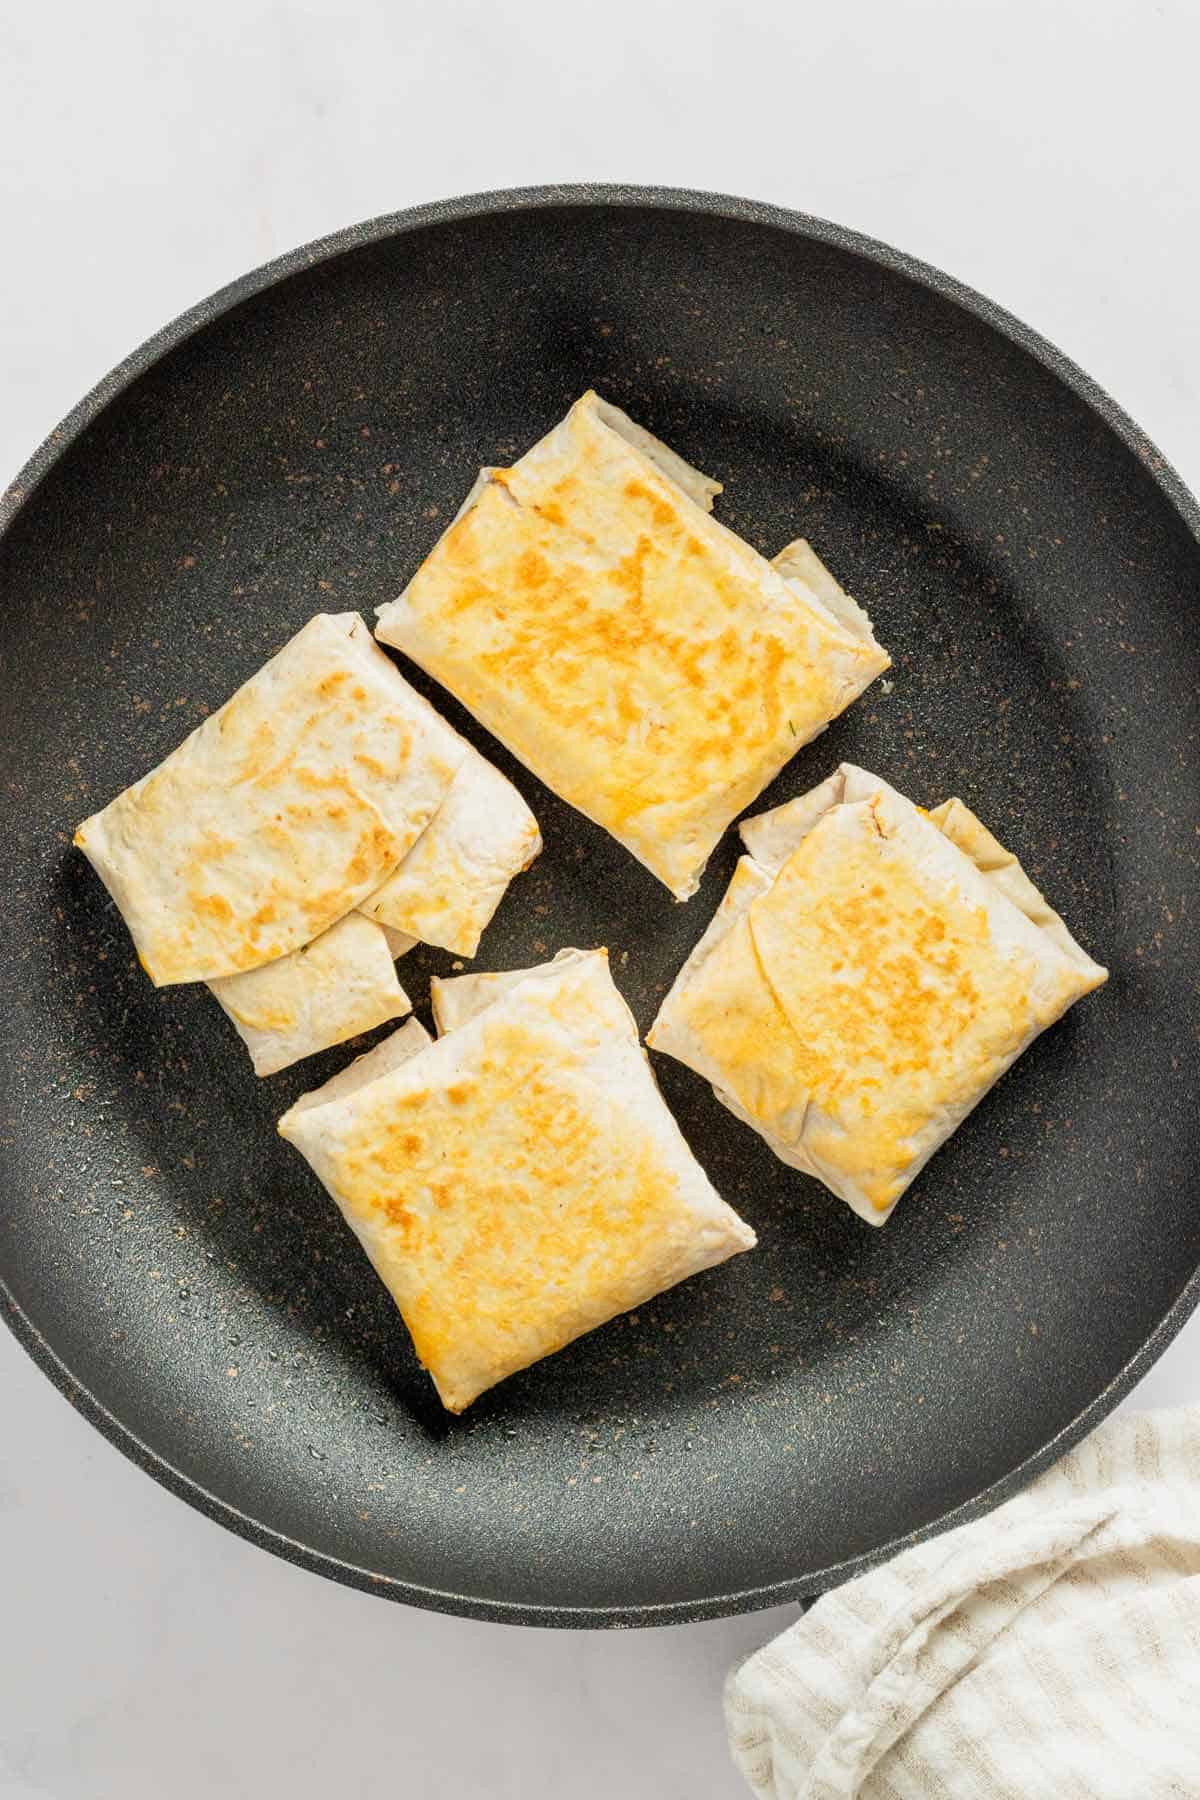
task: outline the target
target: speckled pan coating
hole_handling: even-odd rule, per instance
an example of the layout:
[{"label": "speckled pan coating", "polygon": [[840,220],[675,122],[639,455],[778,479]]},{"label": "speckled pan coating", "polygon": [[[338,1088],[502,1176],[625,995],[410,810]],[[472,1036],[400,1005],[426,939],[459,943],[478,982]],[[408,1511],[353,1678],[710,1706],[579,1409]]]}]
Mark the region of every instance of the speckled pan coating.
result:
[{"label": "speckled pan coating", "polygon": [[[149,1471],[214,1517],[303,1565],[397,1598],[493,1618],[544,1624],[639,1624],[701,1617],[810,1593],[879,1558],[905,1539],[993,1504],[1080,1436],[1145,1369],[1196,1303],[1200,1257],[1197,944],[1200,777],[1197,508],[1118,408],[1030,331],[943,276],[825,223],[732,199],[649,190],[573,188],[473,197],[379,220],[299,251],[227,288],[142,347],[66,420],[5,497],[0,562],[4,768],[0,1266],[5,1317],[71,1400]],[[875,1234],[779,1162],[680,1065],[657,1063],[664,1091],[717,1186],[759,1232],[761,1246],[508,1382],[455,1422],[441,1414],[384,1291],[303,1163],[273,1133],[284,1105],[347,1060],[344,1049],[260,1083],[204,990],[152,991],[98,882],[68,842],[75,823],[156,761],[316,609],[371,608],[398,591],[462,497],[479,461],[515,457],[591,383],[727,485],[718,514],[769,554],[802,531],[870,611],[897,667],[787,769],[762,805],[809,787],[844,757],[868,765],[926,804],[958,792],[1017,854],[1113,980],[1034,1046]],[[616,844],[547,794],[440,695],[451,720],[514,777],[540,817],[547,847],[486,936],[484,967],[531,964],[560,945],[605,943],[643,1029],[726,884],[738,845],[729,834],[694,901],[680,907]],[[404,963],[405,984],[419,1000],[450,957],[421,949]]]}]

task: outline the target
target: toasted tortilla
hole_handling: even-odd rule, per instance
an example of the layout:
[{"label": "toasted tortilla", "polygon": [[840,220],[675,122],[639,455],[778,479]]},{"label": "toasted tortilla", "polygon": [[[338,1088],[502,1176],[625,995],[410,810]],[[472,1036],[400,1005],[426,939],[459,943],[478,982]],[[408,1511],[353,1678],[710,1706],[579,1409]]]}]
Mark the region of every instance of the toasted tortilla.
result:
[{"label": "toasted tortilla", "polygon": [[[452,749],[461,758],[436,812],[384,884],[312,941],[257,967],[213,980],[209,985],[246,1044],[257,1075],[268,1075],[411,1010],[393,963],[422,939],[470,956],[513,875],[536,855],[541,843],[535,819],[511,783],[440,719],[435,741],[442,752]],[[418,719],[424,723],[426,703],[413,693]],[[381,654],[369,643],[371,661]]]},{"label": "toasted tortilla", "polygon": [[605,951],[577,954],[511,981],[464,1023],[391,1071],[332,1097],[311,1096],[282,1116],[279,1132],[301,1150],[344,1214],[394,1298],[446,1408],[458,1413],[485,1389],[686,1277],[754,1245],[754,1234],[718,1197],[686,1145],[656,1087],[631,1016],[611,980]]},{"label": "toasted tortilla", "polygon": [[446,794],[463,754],[462,741],[377,648],[359,615],[317,615],[269,662],[152,771],[81,826],[74,837],[113,896],[132,934],[141,962],[156,985],[224,977],[267,964],[313,940],[373,892],[414,844]]},{"label": "toasted tortilla", "polygon": [[[258,1074],[267,1074],[411,1009],[394,971],[394,962],[423,940],[464,956],[472,956],[512,877],[531,861],[542,845],[535,819],[513,786],[469,745],[439,811],[386,883],[351,914],[310,945],[259,969],[211,985],[250,1047]],[[353,918],[365,929],[350,929]]]},{"label": "toasted tortilla", "polygon": [[446,686],[547,785],[616,837],[682,900],[695,891],[705,862],[723,831],[801,746],[832,721],[889,663],[860,608],[831,609],[797,572],[786,577],[706,512],[717,486],[689,470],[615,408],[588,392],[553,430],[510,469],[485,469],[467,503],[399,599],[380,609],[377,636],[404,651]]},{"label": "toasted tortilla", "polygon": [[830,614],[856,637],[870,638],[873,632],[869,616],[838,582],[807,540],[797,537],[772,559],[772,566],[798,594],[815,596]]},{"label": "toasted tortilla", "polygon": [[594,953],[568,947],[558,952],[554,959],[541,964],[511,971],[479,972],[449,977],[432,977],[430,987],[431,1006],[438,1035],[443,1036],[467,1023],[517,985],[531,978],[546,975],[568,963],[576,963]]},{"label": "toasted tortilla", "polygon": [[308,945],[270,964],[210,983],[211,990],[232,1021],[247,1048],[257,1075],[263,1077],[411,1011],[411,1003],[397,979],[393,955],[382,928],[353,911]]},{"label": "toasted tortilla", "polygon": [[721,1101],[762,1135],[783,1160],[814,1175],[871,1224],[882,1224],[925,1163],[1038,1033],[1106,979],[1106,971],[1085,954],[1012,857],[958,800],[925,815],[883,780],[851,765],[845,765],[815,790],[742,825],[742,837],[752,855],[741,858],[722,907],[668,994],[646,1041],[707,1077]]},{"label": "toasted tortilla", "polygon": [[300,1097],[290,1109],[291,1115],[349,1096],[410,1060],[434,1041],[419,1020],[410,1018],[400,1027],[321,1085]]},{"label": "toasted tortilla", "polygon": [[360,908],[366,916],[407,937],[447,949],[461,957],[472,957],[512,879],[533,861],[542,847],[536,819],[512,783],[471,746],[464,743],[465,754],[440,808],[405,859]]},{"label": "toasted tortilla", "polygon": [[416,946],[419,940],[411,935],[395,929],[381,922],[380,927],[384,934],[391,955],[394,961],[400,959]]}]

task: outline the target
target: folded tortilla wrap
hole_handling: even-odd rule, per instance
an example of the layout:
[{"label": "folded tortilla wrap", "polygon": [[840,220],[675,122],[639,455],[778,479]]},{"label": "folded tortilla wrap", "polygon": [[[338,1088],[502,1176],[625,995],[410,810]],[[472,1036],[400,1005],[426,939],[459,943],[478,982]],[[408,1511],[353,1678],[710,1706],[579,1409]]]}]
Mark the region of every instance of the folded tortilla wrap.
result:
[{"label": "folded tortilla wrap", "polygon": [[844,709],[890,662],[854,603],[832,608],[809,584],[794,556],[786,577],[707,512],[717,485],[696,474],[615,408],[588,392],[556,427],[510,469],[485,469],[467,503],[399,598],[380,609],[377,636],[404,651],[448,688],[547,785],[611,833],[682,899],[694,892],[706,860],[723,831],[799,748]]},{"label": "folded tortilla wrap", "polygon": [[350,913],[309,944],[272,963],[209,984],[248,1049],[256,1074],[263,1077],[411,1011],[411,1004],[397,977],[393,955],[383,930],[357,912]]},{"label": "folded tortilla wrap", "polygon": [[814,1175],[871,1224],[882,1224],[919,1170],[1035,1036],[1106,979],[1106,972],[1081,949],[1014,859],[957,799],[926,815],[880,778],[846,764],[818,788],[741,826],[749,854],[740,860],[721,908],[669,991],[646,1041],[702,1074],[729,1109],[760,1133],[783,1160]]},{"label": "folded tortilla wrap", "polygon": [[339,1206],[401,1310],[417,1351],[448,1410],[459,1412],[488,1387],[675,1283],[754,1244],[754,1234],[715,1193],[678,1131],[651,1075],[632,1017],[612,982],[605,951],[575,954],[513,980],[462,1024],[397,1067],[346,1092],[318,1091],[282,1117],[279,1132],[300,1149]]},{"label": "folded tortilla wrap", "polygon": [[514,876],[530,865],[542,847],[536,820],[514,785],[464,740],[465,753],[444,800],[420,838],[384,884],[361,904],[366,916],[412,939],[442,947],[462,957],[474,957],[481,937]]},{"label": "folded tortilla wrap", "polygon": [[410,1018],[405,1023],[320,1086],[301,1096],[290,1109],[291,1116],[333,1100],[345,1098],[410,1060],[434,1041],[417,1018]]},{"label": "folded tortilla wrap", "polygon": [[[266,1074],[410,1010],[392,965],[422,940],[464,956],[472,956],[513,875],[530,862],[542,846],[535,819],[512,785],[470,746],[440,808],[397,870],[360,908],[314,942],[262,968],[210,984],[248,1042],[258,1074]],[[367,929],[349,930],[352,917]],[[244,1026],[256,1030],[253,1042]]]},{"label": "folded tortilla wrap", "polygon": [[80,827],[74,839],[103,879],[131,931],[141,962],[156,985],[224,977],[266,964],[310,942],[369,896],[408,852],[443,800],[463,755],[463,742],[381,653],[357,613],[316,616],[270,661],[153,770]]}]

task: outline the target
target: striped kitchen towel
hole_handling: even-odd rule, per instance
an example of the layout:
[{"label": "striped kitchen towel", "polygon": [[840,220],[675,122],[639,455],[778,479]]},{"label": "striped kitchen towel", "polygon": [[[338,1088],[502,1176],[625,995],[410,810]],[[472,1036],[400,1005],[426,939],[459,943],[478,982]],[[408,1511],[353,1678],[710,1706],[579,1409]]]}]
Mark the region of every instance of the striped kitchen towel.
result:
[{"label": "striped kitchen towel", "polygon": [[1194,1800],[1200,1797],[1200,1408],[1113,1418],[1022,1493],[984,1518],[902,1552],[887,1564],[823,1596],[797,1624],[734,1671],[726,1687],[726,1718],[732,1754],[754,1793],[777,1800]]}]

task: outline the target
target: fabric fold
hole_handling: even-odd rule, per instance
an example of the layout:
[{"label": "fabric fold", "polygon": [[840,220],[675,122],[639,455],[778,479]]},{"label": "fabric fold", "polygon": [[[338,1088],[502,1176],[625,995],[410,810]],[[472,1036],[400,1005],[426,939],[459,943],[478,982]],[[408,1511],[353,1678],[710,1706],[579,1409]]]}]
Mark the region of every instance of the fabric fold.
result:
[{"label": "fabric fold", "polygon": [[1021,1495],[980,1520],[913,1548],[819,1600],[798,1624],[734,1671],[726,1686],[726,1720],[733,1757],[754,1793],[775,1800],[1059,1800],[1159,1800],[1200,1792],[1200,1407],[1173,1414],[1127,1415],[1109,1422]]}]

